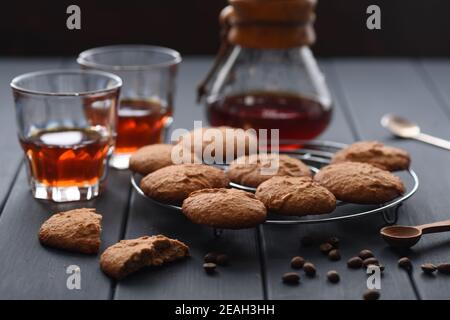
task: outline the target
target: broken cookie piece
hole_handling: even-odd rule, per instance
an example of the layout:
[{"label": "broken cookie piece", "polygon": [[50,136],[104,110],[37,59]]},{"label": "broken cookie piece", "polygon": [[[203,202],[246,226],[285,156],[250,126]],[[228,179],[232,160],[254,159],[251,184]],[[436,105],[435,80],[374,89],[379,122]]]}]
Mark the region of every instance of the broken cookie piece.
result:
[{"label": "broken cookie piece", "polygon": [[189,255],[189,248],[183,243],[177,240],[171,239],[161,235],[155,236],[144,236],[136,239],[122,240],[106,249],[101,256],[100,261],[101,270],[114,279],[121,279],[134,272],[146,266],[159,266],[165,263],[180,259]]},{"label": "broken cookie piece", "polygon": [[43,223],[39,232],[39,240],[42,245],[72,251],[89,254],[94,254],[98,252],[101,240],[100,240],[102,216],[96,213],[94,208],[82,208],[59,213],[55,214]]}]

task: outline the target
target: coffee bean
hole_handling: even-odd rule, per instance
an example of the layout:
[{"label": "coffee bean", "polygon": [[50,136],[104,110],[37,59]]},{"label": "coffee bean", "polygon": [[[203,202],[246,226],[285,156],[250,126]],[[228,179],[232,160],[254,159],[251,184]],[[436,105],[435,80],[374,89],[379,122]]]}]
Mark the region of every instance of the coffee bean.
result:
[{"label": "coffee bean", "polygon": [[229,261],[229,259],[227,255],[225,254],[219,254],[216,259],[216,264],[220,266],[224,266],[228,265]]},{"label": "coffee bean", "polygon": [[335,249],[331,250],[328,254],[329,259],[333,261],[337,261],[341,259],[341,257],[340,253],[338,249]]},{"label": "coffee bean", "polygon": [[301,245],[305,247],[308,247],[313,245],[314,243],[314,239],[312,237],[308,236],[305,236],[301,238]]},{"label": "coffee bean", "polygon": [[340,277],[337,271],[333,270],[332,270],[328,272],[327,275],[328,280],[332,283],[338,283],[340,281]]},{"label": "coffee bean", "polygon": [[381,272],[384,272],[385,268],[386,267],[382,264],[379,264],[378,268],[379,267]]},{"label": "coffee bean", "polygon": [[369,250],[365,249],[361,251],[360,252],[358,256],[363,260],[365,260],[369,258],[374,257],[374,254]]},{"label": "coffee bean", "polygon": [[377,266],[379,265],[379,261],[375,258],[373,257],[369,257],[371,258],[367,258],[363,260],[363,266],[367,267],[369,265],[377,265]]},{"label": "coffee bean", "polygon": [[422,271],[427,274],[433,274],[437,269],[437,268],[434,264],[430,263],[424,263],[426,264],[422,264],[421,267]]},{"label": "coffee bean", "polygon": [[405,269],[406,271],[410,271],[412,268],[412,263],[410,259],[406,257],[403,257],[398,260],[398,266],[401,268]]},{"label": "coffee bean", "polygon": [[378,300],[380,298],[380,294],[379,291],[375,290],[367,290],[363,295],[363,299],[366,300]]},{"label": "coffee bean", "polygon": [[443,274],[450,275],[450,263],[442,263],[437,266],[437,270],[441,273]]},{"label": "coffee bean", "polygon": [[322,253],[327,254],[333,249],[333,246],[329,243],[325,243],[321,244],[319,248]]},{"label": "coffee bean", "polygon": [[215,263],[211,263],[212,262],[208,263],[204,263],[203,266],[204,269],[207,274],[211,274],[215,273],[217,265]]},{"label": "coffee bean", "polygon": [[347,261],[347,265],[348,267],[353,269],[357,269],[361,268],[363,264],[363,260],[359,257],[352,257]]},{"label": "coffee bean", "polygon": [[298,273],[292,272],[288,272],[283,275],[282,280],[284,283],[291,284],[298,284],[300,280],[300,276]]},{"label": "coffee bean", "polygon": [[305,262],[305,260],[304,258],[299,256],[296,256],[292,258],[291,263],[291,267],[295,269],[301,269],[303,266]]},{"label": "coffee bean", "polygon": [[316,268],[314,264],[310,262],[305,262],[303,266],[303,269],[306,275],[310,277],[314,277],[316,274]]},{"label": "coffee bean", "polygon": [[217,258],[217,254],[215,253],[209,252],[211,253],[207,253],[204,257],[204,262],[207,263],[215,263]]},{"label": "coffee bean", "polygon": [[329,243],[335,248],[339,248],[340,242],[339,238],[335,237],[331,237],[326,241]]}]

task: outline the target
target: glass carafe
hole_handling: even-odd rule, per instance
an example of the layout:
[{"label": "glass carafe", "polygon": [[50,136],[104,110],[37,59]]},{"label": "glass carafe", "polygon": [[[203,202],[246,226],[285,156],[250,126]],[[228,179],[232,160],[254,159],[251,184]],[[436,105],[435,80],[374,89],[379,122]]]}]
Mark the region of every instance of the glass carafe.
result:
[{"label": "glass carafe", "polygon": [[[242,32],[233,32],[233,24],[225,32],[225,39],[212,70],[200,88],[200,93],[206,106],[207,117],[211,125],[216,126],[226,125],[234,127],[260,129],[279,129],[280,147],[292,145],[292,140],[310,140],[321,134],[327,127],[331,119],[332,101],[325,80],[309,47],[314,38],[313,30],[310,23],[292,29],[293,38],[278,40],[285,36],[287,31],[277,36],[276,31],[269,36],[264,35],[263,28],[272,31],[274,23],[269,24],[255,23],[254,31],[242,28]],[[262,6],[247,9],[245,19]],[[247,5],[253,1],[241,0],[238,5]],[[300,3],[305,0],[292,0],[293,4]],[[278,5],[277,0],[272,0],[272,4]],[[229,8],[224,10],[225,14],[229,14]],[[280,25],[287,22],[279,20]],[[232,5],[237,3],[230,1]]]}]

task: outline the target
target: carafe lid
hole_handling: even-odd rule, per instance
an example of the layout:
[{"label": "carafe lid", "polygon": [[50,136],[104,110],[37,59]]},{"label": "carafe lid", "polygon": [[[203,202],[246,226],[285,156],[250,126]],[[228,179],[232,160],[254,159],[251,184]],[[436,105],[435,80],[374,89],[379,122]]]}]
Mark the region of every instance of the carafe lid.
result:
[{"label": "carafe lid", "polygon": [[312,25],[315,19],[314,9],[318,0],[229,0],[230,5],[224,8],[221,13],[219,19],[223,29],[224,36],[223,40],[235,45],[239,45],[243,47],[266,49],[278,49],[289,48],[313,44],[315,40],[315,33]]}]

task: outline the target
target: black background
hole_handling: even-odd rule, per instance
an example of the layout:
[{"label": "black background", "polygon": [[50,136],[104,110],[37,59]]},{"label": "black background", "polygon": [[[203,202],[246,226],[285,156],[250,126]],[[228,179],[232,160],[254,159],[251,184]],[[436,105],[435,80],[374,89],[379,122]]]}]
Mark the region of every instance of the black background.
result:
[{"label": "black background", "polygon": [[[178,50],[183,54],[215,54],[219,43],[219,30],[217,18],[220,11],[226,4],[226,0],[129,0],[125,1],[99,0],[52,0],[27,1],[21,0],[8,0],[0,2],[2,17],[0,21],[0,55],[74,55],[87,48],[104,45],[126,43],[143,43],[167,46]],[[446,0],[318,0],[316,29],[319,38],[314,47],[315,55],[323,56],[450,56],[450,1]],[[71,31],[66,28],[66,8],[71,4],[78,4],[82,9],[82,30]],[[371,31],[366,28],[366,9],[371,3],[381,6],[382,18],[382,30]]]}]

